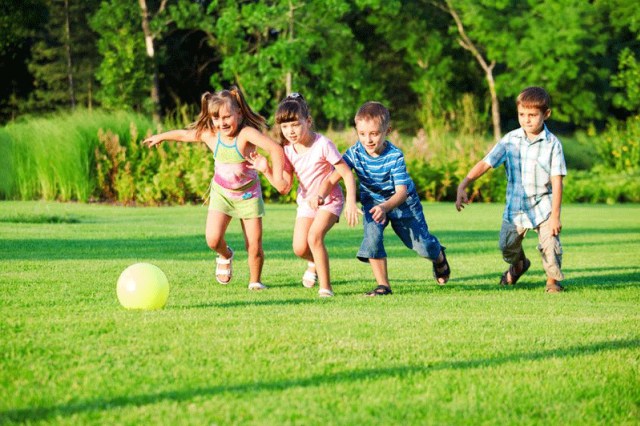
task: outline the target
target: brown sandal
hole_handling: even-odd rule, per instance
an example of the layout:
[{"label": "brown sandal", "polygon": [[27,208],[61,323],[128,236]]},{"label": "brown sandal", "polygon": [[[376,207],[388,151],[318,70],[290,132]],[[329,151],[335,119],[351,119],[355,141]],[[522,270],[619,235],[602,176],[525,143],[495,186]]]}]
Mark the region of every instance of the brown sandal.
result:
[{"label": "brown sandal", "polygon": [[[528,258],[524,258],[523,263],[523,269],[519,274],[515,272],[515,268],[514,265],[510,265],[508,269],[503,273],[499,284],[503,286],[508,285],[515,285],[521,276],[526,273],[529,268],[531,264],[530,260]],[[511,278],[511,282],[509,282],[507,277],[509,274]]]}]

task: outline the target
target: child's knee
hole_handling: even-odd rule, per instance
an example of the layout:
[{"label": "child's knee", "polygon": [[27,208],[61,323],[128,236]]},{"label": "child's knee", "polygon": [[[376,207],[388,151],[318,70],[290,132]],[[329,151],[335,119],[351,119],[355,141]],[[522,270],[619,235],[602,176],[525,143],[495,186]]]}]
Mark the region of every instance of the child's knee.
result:
[{"label": "child's knee", "polygon": [[311,248],[317,248],[322,246],[323,244],[323,235],[319,233],[311,232],[308,233],[307,240],[308,246]]},{"label": "child's knee", "polygon": [[295,242],[292,244],[292,248],[295,255],[299,257],[303,257],[307,252],[308,248],[306,243]]},{"label": "child's knee", "polygon": [[221,236],[215,235],[206,235],[206,242],[209,248],[213,250],[217,250],[216,249],[220,244],[221,243],[223,238]]}]

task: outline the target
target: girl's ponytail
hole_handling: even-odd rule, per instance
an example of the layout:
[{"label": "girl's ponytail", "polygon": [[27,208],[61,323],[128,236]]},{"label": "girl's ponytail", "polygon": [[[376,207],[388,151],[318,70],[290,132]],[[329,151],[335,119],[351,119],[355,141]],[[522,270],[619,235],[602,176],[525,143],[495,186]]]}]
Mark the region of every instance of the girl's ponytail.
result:
[{"label": "girl's ponytail", "polygon": [[188,127],[191,129],[195,129],[198,137],[203,131],[208,130],[213,132],[217,130],[214,128],[209,109],[210,102],[214,95],[209,92],[205,92],[201,97],[201,110],[197,120]]},{"label": "girl's ponytail", "polygon": [[260,115],[254,112],[247,103],[242,92],[237,85],[233,85],[228,91],[233,97],[238,106],[243,117],[243,124],[251,127],[255,128],[261,132],[265,130],[266,126],[266,119]]}]

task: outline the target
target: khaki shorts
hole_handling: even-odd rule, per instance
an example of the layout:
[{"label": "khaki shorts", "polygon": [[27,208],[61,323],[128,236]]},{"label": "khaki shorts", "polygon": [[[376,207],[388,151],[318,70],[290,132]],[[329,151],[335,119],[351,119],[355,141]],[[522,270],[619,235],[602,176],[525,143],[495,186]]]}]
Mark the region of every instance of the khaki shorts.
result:
[{"label": "khaki shorts", "polygon": [[[558,281],[564,280],[564,276],[561,270],[562,258],[562,247],[558,236],[553,236],[547,220],[534,229],[538,236],[539,243],[537,248],[541,255],[543,267],[547,276]],[[500,233],[499,247],[502,252],[503,258],[506,262],[513,265],[522,260],[525,256],[522,246],[522,242],[530,228],[525,228],[518,226],[506,221],[503,221]]]}]

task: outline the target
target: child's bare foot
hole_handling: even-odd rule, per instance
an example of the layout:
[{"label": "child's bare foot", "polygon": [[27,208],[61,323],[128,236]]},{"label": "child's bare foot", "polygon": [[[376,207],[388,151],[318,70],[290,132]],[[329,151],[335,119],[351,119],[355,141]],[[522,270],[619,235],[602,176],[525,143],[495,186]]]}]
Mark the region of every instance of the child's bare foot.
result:
[{"label": "child's bare foot", "polygon": [[546,285],[545,292],[550,293],[557,293],[562,292],[565,290],[563,286],[556,280],[548,277]]}]

